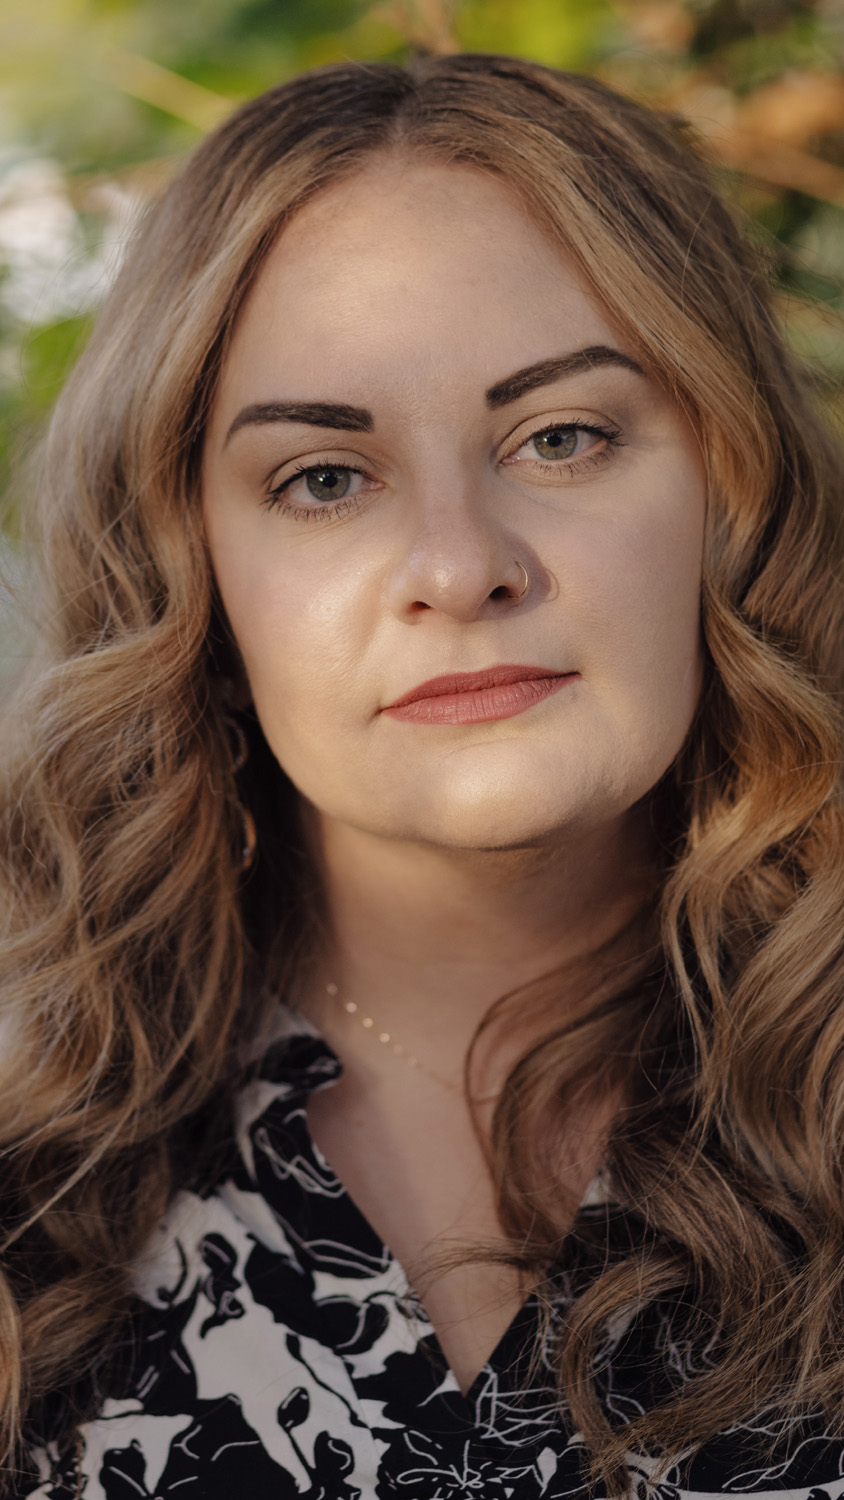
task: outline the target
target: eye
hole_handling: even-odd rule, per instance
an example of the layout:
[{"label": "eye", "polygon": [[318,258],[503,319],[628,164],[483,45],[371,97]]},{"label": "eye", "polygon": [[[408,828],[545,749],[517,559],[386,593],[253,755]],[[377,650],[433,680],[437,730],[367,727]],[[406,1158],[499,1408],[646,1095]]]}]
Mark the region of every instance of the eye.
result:
[{"label": "eye", "polygon": [[595,422],[571,421],[552,423],[529,434],[503,459],[506,464],[525,468],[526,477],[532,469],[539,479],[544,477],[552,482],[561,475],[574,478],[612,459],[621,445],[619,429]]},{"label": "eye", "polygon": [[566,460],[599,450],[617,435],[614,431],[580,423],[553,425],[533,434],[521,448],[533,449],[534,454],[545,461]]},{"label": "eye", "polygon": [[577,447],[578,439],[585,429],[570,427],[566,428],[552,427],[534,435],[530,441],[536,452],[543,459],[570,458]]},{"label": "eye", "polygon": [[271,489],[264,502],[270,508],[282,508],[288,513],[300,513],[305,519],[310,515],[335,513],[346,505],[354,503],[360,492],[372,485],[363,471],[352,465],[328,462],[296,467],[293,473]]},{"label": "eye", "polygon": [[309,494],[319,501],[334,501],[344,498],[349,492],[352,486],[352,470],[332,466],[324,468],[315,468],[305,471],[301,477]]}]

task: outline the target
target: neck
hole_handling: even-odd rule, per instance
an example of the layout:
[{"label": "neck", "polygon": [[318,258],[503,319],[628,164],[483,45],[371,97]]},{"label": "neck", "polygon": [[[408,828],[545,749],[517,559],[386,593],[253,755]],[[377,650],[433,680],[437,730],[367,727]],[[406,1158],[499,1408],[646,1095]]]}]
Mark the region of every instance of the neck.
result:
[{"label": "neck", "polygon": [[[653,889],[655,874],[646,809],[638,808],[610,826],[529,848],[465,851],[388,840],[309,813],[310,837],[324,882],[329,924],[328,951],[306,983],[307,1008],[333,1041],[372,1062],[372,1042],[325,993],[326,984],[336,984],[341,1001],[354,1004],[436,1070],[456,1077],[468,1044],[484,1014],[499,996],[581,959],[621,930]],[[384,1067],[395,1067],[394,1060],[384,1056]]]}]

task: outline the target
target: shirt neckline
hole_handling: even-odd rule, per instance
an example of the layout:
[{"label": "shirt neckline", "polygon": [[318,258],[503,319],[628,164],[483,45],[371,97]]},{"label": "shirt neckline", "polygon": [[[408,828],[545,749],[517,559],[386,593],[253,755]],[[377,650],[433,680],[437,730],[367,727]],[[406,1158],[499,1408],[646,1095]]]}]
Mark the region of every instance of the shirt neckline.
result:
[{"label": "shirt neckline", "polygon": [[[394,1294],[406,1300],[417,1320],[416,1341],[420,1356],[432,1359],[442,1372],[441,1392],[477,1415],[492,1389],[523,1390],[547,1298],[529,1291],[465,1393],[460,1388],[434,1328],[403,1266],[378,1234],[312,1138],[307,1118],[307,1096],[317,1089],[332,1086],[342,1075],[343,1063],[310,1021],[300,1014],[284,1006],[260,1056],[253,1100],[240,1131],[241,1153],[261,1195],[281,1222],[304,1271],[311,1276],[348,1278],[350,1265],[355,1276],[383,1276],[392,1281]],[[605,1183],[596,1179],[585,1193],[580,1209],[598,1207],[609,1201]],[[569,1300],[561,1287],[560,1303]]]},{"label": "shirt neckline", "polygon": [[[313,1023],[300,1012],[283,1003],[279,1008],[272,1028],[259,1053],[261,1076],[287,1085],[304,1094],[335,1084],[343,1076],[343,1063]],[[613,1202],[608,1171],[603,1166],[590,1181],[580,1201],[579,1209],[605,1207]],[[308,1130],[311,1147],[330,1172],[330,1167]]]}]

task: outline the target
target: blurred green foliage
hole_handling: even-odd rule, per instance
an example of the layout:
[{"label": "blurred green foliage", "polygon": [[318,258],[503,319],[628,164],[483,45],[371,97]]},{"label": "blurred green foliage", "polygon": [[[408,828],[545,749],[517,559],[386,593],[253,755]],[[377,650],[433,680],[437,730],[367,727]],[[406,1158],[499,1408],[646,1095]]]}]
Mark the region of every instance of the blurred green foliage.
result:
[{"label": "blurred green foliage", "polygon": [[88,314],[55,321],[33,330],[23,348],[22,374],[29,404],[35,412],[49,411],[58,395],[66,375],[80,352],[92,324],[92,315]]},{"label": "blurred green foliage", "polygon": [[688,115],[721,166],[725,183],[771,249],[789,336],[813,366],[832,403],[841,405],[844,362],[844,0],[528,0],[391,0],[375,5],[347,0],[5,0],[0,23],[0,481],[4,489],[13,455],[31,442],[86,334],[94,307],[135,206],[165,178],[175,161],[238,102],[306,67],[344,58],[404,59],[412,48],[509,51],[568,68],[589,71],[649,102]]}]

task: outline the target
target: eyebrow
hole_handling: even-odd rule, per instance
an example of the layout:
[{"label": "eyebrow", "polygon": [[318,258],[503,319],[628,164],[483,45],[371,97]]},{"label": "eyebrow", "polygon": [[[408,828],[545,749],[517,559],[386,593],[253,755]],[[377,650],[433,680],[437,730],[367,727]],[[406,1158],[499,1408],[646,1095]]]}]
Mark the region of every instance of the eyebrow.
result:
[{"label": "eyebrow", "polygon": [[552,383],[560,379],[604,366],[613,365],[630,370],[644,378],[645,372],[637,362],[620,350],[604,345],[592,345],[557,358],[545,359],[518,371],[491,387],[486,394],[486,400],[489,407],[494,410],[507,405],[533,390]]},{"label": "eyebrow", "polygon": [[374,425],[372,414],[366,409],[344,404],[296,401],[252,404],[242,409],[231,424],[224,442],[224,447],[239,429],[248,425],[262,425],[283,422],[289,422],[355,432],[372,432]]},{"label": "eyebrow", "polygon": [[[494,410],[511,403],[533,390],[567,377],[612,364],[642,376],[646,373],[638,363],[620,350],[604,345],[592,345],[560,357],[546,359],[524,368],[494,385],[486,393],[487,405]],[[339,403],[290,401],[252,404],[243,408],[233,421],[226,435],[224,447],[242,427],[287,422],[351,432],[373,432],[374,420],[371,412],[365,408]]]}]

